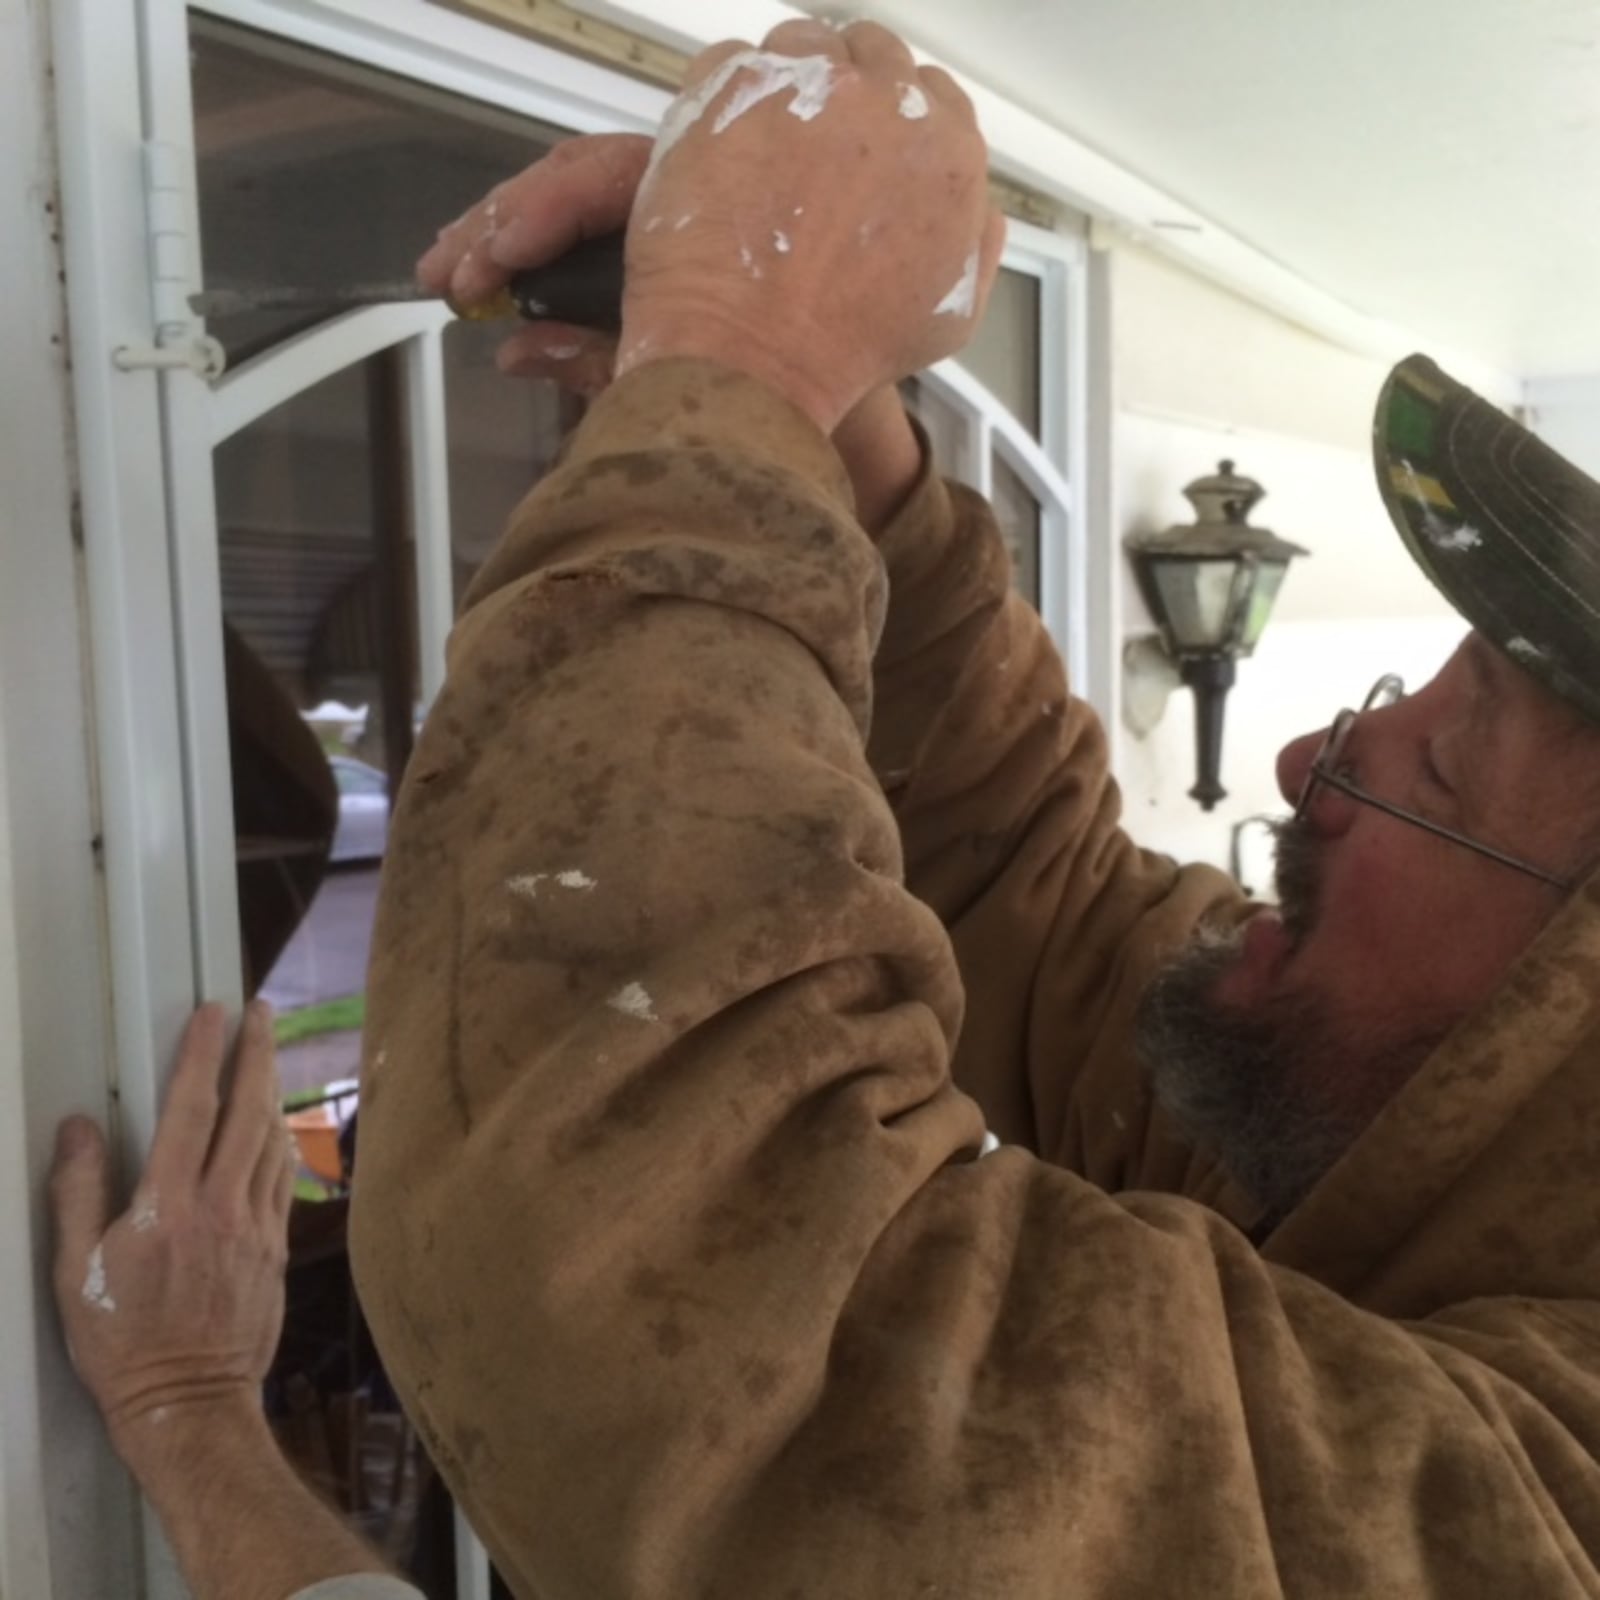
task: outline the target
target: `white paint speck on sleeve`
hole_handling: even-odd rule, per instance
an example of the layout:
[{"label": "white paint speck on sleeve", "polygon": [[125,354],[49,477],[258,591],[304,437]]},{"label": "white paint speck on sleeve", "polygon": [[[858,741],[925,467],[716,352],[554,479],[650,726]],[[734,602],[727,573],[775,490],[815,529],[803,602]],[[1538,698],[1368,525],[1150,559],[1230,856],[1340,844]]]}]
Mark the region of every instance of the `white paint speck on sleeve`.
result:
[{"label": "white paint speck on sleeve", "polygon": [[540,885],[553,881],[559,887],[572,891],[590,892],[598,886],[598,882],[579,868],[571,868],[558,871],[530,873],[513,876],[505,881],[505,887],[509,893],[530,900],[538,899]]},{"label": "white paint speck on sleeve", "polygon": [[640,1021],[654,1022],[659,1021],[652,998],[640,983],[636,981],[628,984],[607,999],[606,1004],[612,1010]]},{"label": "white paint speck on sleeve", "polygon": [[792,244],[788,235],[781,230],[774,230],[773,235],[774,247],[779,254],[789,254],[792,248]]}]

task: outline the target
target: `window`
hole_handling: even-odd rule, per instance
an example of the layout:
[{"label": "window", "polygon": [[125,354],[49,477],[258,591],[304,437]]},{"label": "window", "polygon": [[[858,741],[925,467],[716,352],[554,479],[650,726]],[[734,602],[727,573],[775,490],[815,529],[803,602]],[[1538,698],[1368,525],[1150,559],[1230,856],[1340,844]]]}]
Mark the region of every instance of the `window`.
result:
[{"label": "window", "polygon": [[976,488],[990,501],[1011,558],[1015,588],[1037,608],[1070,651],[1085,630],[1071,628],[1068,621],[1082,604],[1082,519],[1064,459],[1082,419],[1066,414],[1063,385],[1044,384],[1040,353],[1079,337],[1066,293],[1067,275],[1061,252],[1075,250],[1076,242],[1016,226],[1012,233],[1026,242],[1009,250],[981,324],[970,344],[957,358],[902,384],[902,395],[925,429],[941,471]]}]

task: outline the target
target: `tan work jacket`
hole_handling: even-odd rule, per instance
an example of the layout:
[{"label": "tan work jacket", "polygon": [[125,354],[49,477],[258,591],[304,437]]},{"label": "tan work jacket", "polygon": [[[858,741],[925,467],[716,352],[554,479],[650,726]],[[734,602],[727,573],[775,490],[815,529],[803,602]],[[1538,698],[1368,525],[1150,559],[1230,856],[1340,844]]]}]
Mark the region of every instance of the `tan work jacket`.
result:
[{"label": "tan work jacket", "polygon": [[[1489,1599],[1600,1595],[1600,905],[1586,887],[1300,1208],[1258,1247],[1238,1196],[1160,1130],[1129,1049],[1131,1008],[1155,961],[1203,917],[1240,914],[1224,878],[1140,853],[1121,830],[1100,728],[1068,690],[1038,620],[1012,595],[988,510],[928,478],[876,548],[856,524],[840,462],[808,422],[760,385],[712,366],[675,361],[640,368],[606,394],[482,573],[452,642],[448,685],[422,736],[392,834],[372,978],[354,1231],[360,1292],[406,1404],[513,1588],[530,1600],[863,1600],[1187,1596]],[[1008,1147],[973,1161],[986,1121]]]}]

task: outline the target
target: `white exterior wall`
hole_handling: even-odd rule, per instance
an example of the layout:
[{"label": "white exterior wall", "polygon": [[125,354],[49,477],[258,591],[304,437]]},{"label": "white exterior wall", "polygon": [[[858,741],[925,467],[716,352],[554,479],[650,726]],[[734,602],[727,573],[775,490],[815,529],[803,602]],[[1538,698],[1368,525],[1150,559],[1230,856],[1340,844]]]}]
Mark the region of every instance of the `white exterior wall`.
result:
[{"label": "white exterior wall", "polygon": [[85,1111],[109,1121],[115,1101],[107,1028],[109,987],[103,899],[95,846],[100,827],[90,756],[90,700],[79,605],[83,572],[65,298],[61,284],[61,211],[53,127],[52,12],[45,0],[0,0],[0,283],[0,605],[0,1285],[0,1593],[10,1600],[71,1596],[121,1598],[118,1576],[132,1568],[137,1530],[133,1500],[83,1393],[68,1371],[49,1285],[49,1228],[41,1202],[56,1124],[68,1112]]},{"label": "white exterior wall", "polygon": [[1553,447],[1590,475],[1600,478],[1600,373],[1583,376],[1535,379],[1526,386],[1530,425]]}]

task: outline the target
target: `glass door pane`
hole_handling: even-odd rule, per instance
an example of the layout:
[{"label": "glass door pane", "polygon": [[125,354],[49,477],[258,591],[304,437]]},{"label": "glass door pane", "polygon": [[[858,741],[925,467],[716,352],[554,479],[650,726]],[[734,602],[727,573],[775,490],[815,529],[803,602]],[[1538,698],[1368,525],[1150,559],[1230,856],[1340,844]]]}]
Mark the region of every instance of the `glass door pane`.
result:
[{"label": "glass door pane", "polygon": [[389,1394],[355,1309],[342,1248],[353,1122],[358,1096],[366,968],[392,794],[405,764],[416,714],[415,560],[391,484],[405,485],[403,440],[396,440],[389,401],[396,356],[389,351],[303,390],[226,441],[214,454],[237,847],[237,880],[246,992],[261,992],[275,1006],[287,1111],[301,1157],[291,1229],[290,1311],[267,1398],[275,1426],[296,1464],[367,1534],[402,1562],[412,1554],[428,1472],[415,1437]]},{"label": "glass door pane", "polygon": [[458,322],[446,326],[442,338],[446,393],[452,565],[457,606],[474,574],[500,538],[515,507],[552,464],[560,443],[582,415],[583,403],[547,381],[509,378],[494,366],[494,351],[504,332],[492,325]]},{"label": "glass door pane", "polygon": [[[202,250],[207,287],[409,285],[413,263],[440,226],[547,149],[559,132],[499,110],[197,14],[191,14],[192,76],[199,175]],[[211,328],[235,365],[319,319],[298,312],[216,317]]]},{"label": "glass door pane", "polygon": [[[452,1508],[388,1386],[353,1297],[344,1242],[345,1209],[355,1155],[366,966],[389,815],[421,713],[412,471],[418,450],[449,450],[456,583],[475,569],[571,420],[549,386],[506,381],[492,367],[497,330],[459,325],[444,336],[447,440],[411,440],[405,353],[394,347],[307,386],[227,439],[214,454],[246,990],[263,992],[277,1007],[281,1065],[302,1163],[291,1230],[289,1315],[268,1392],[268,1410],[292,1460],[434,1600],[455,1594]],[[435,228],[549,148],[556,130],[258,33],[192,14],[192,72],[203,250],[208,288],[393,284],[398,298]],[[300,360],[284,342],[326,318],[315,312],[212,319],[233,363]]]},{"label": "glass door pane", "polygon": [[1037,607],[1040,594],[1040,545],[1042,516],[1040,503],[1022,477],[995,451],[991,466],[991,504],[1012,561],[1014,586]]},{"label": "glass door pane", "polygon": [[956,357],[1036,440],[1040,437],[1041,283],[1035,275],[1004,267],[998,273],[983,320],[967,347]]}]

